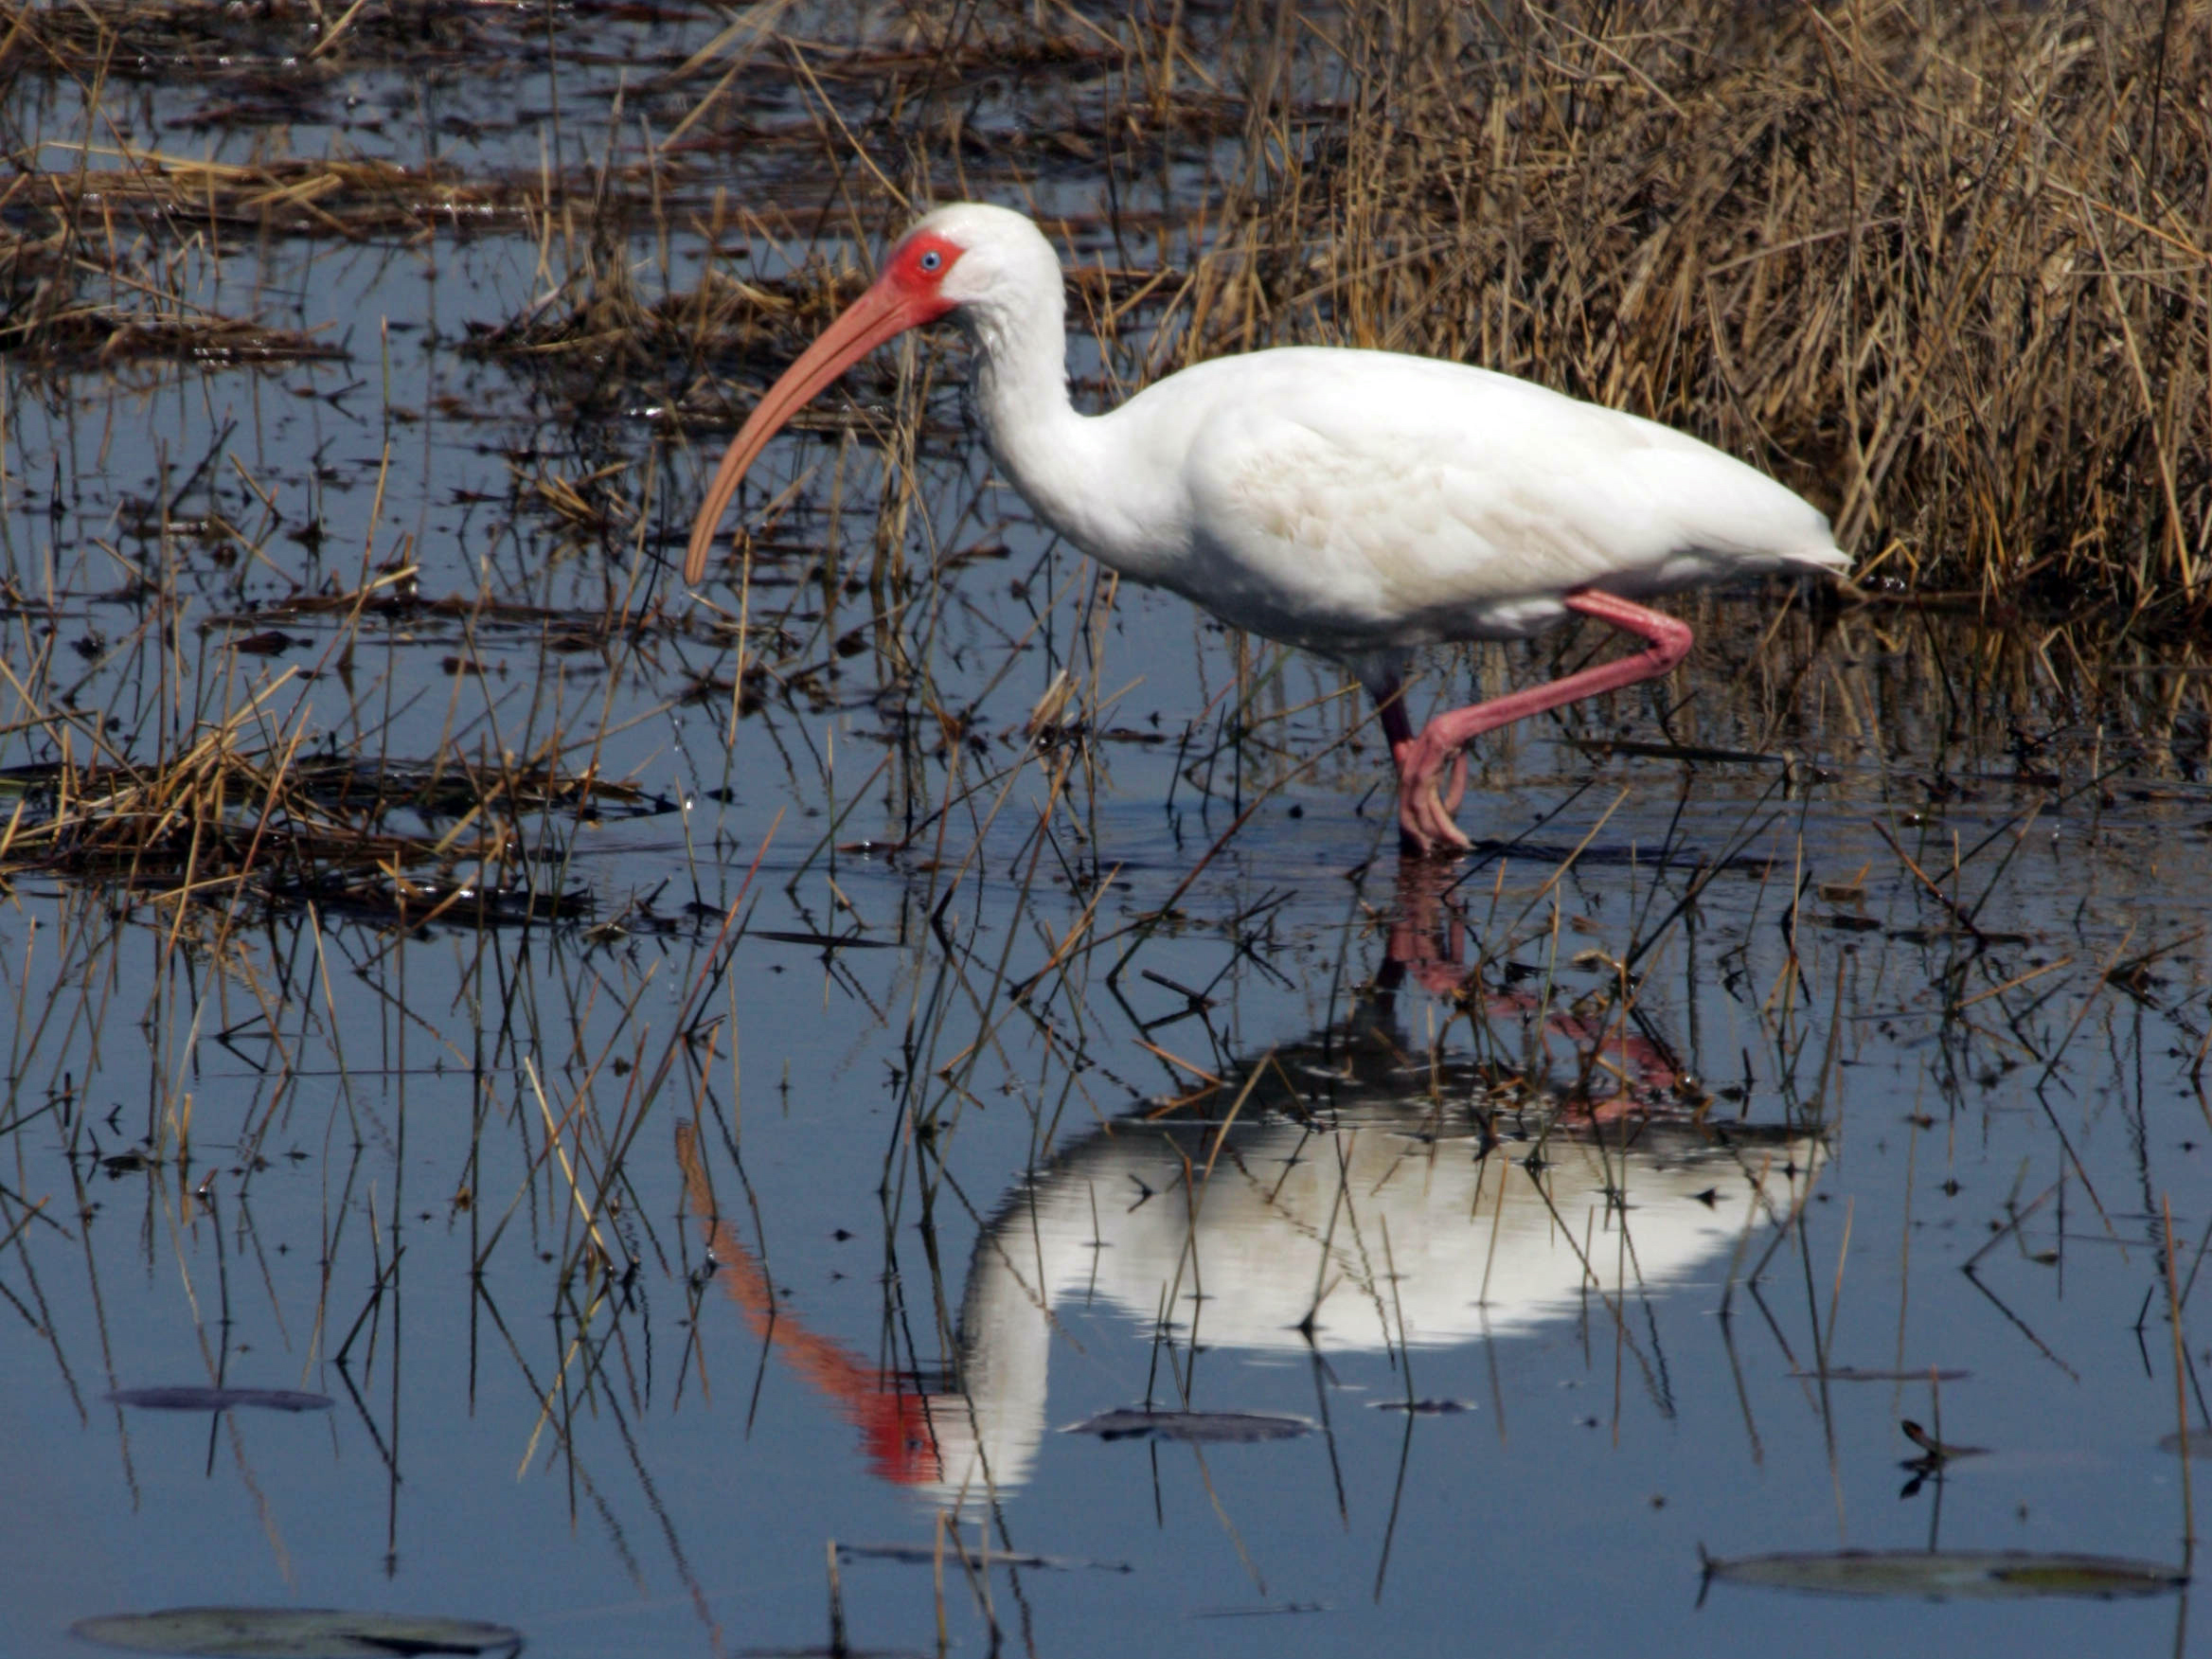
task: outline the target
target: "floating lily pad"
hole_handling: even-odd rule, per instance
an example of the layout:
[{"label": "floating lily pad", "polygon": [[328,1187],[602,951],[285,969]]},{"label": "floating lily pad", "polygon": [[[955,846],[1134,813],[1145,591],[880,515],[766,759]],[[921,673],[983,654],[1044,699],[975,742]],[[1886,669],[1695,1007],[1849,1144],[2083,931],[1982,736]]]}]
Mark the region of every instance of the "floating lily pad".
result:
[{"label": "floating lily pad", "polygon": [[117,1389],[105,1397],[116,1404],[152,1410],[218,1412],[239,1408],[256,1408],[294,1413],[326,1410],[333,1405],[331,1397],[307,1391],[271,1388],[178,1385]]},{"label": "floating lily pad", "polygon": [[1239,1443],[1270,1441],[1296,1437],[1311,1432],[1313,1424],[1304,1418],[1284,1415],[1239,1412],[1195,1412],[1124,1408],[1108,1411],[1068,1428],[1066,1433],[1093,1435],[1103,1440],[1149,1437],[1180,1441]]},{"label": "floating lily pad", "polygon": [[1816,1594],[1985,1599],[2046,1597],[2132,1597],[2156,1595],[2178,1589],[2189,1580],[2185,1571],[2160,1563],[2110,1557],[2011,1551],[1844,1551],[1831,1553],[1784,1553],[1704,1561],[1706,1578]]},{"label": "floating lily pad", "polygon": [[424,1659],[436,1655],[514,1655],[525,1640],[517,1630],[490,1622],[383,1613],[259,1607],[200,1607],[91,1617],[72,1625],[73,1633],[91,1642],[139,1651],[249,1659]]}]

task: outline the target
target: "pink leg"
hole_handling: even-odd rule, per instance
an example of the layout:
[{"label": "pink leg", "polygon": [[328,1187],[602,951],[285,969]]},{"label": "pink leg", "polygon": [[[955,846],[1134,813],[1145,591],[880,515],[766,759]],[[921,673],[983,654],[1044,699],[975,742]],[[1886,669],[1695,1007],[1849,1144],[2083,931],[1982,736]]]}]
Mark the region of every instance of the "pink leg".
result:
[{"label": "pink leg", "polygon": [[1466,981],[1469,972],[1461,963],[1465,938],[1465,921],[1456,904],[1449,904],[1444,896],[1452,881],[1449,867],[1441,865],[1405,861],[1400,866],[1378,990],[1390,990],[1408,977],[1439,997],[1451,995]]},{"label": "pink leg", "polygon": [[[1567,608],[1635,634],[1648,642],[1647,649],[1633,655],[1586,669],[1564,678],[1439,715],[1416,736],[1400,700],[1391,696],[1382,706],[1382,723],[1400,773],[1400,817],[1401,848],[1409,853],[1455,852],[1472,845],[1452,818],[1465,790],[1465,746],[1476,737],[1527,716],[1668,673],[1686,656],[1692,636],[1686,624],[1609,594],[1584,589],[1564,596]],[[1447,764],[1452,768],[1451,783],[1440,793]]]},{"label": "pink leg", "polygon": [[[1402,685],[1394,677],[1387,681],[1378,699],[1382,722],[1395,760],[1400,760],[1402,775],[1402,757],[1416,740],[1403,703]],[[1447,814],[1455,811],[1464,795],[1467,772],[1466,755],[1463,749],[1454,756],[1451,783],[1444,789],[1441,798]],[[1401,850],[1414,851],[1424,850],[1403,843],[1401,833]]]}]

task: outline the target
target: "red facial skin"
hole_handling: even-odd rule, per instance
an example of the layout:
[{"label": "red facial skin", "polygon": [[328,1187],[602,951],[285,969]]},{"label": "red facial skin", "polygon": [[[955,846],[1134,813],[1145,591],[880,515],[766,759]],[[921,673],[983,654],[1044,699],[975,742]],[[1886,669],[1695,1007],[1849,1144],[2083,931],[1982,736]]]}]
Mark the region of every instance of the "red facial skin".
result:
[{"label": "red facial skin", "polygon": [[965,250],[935,233],[919,232],[896,245],[877,280],[795,361],[763,397],[730,444],[705,494],[690,538],[685,567],[686,581],[696,585],[704,577],[707,557],[723,513],[754,459],[794,414],[864,355],[898,334],[943,316],[955,303],[942,295],[942,282]]},{"label": "red facial skin", "polygon": [[918,232],[894,247],[875,286],[891,285],[917,303],[931,310],[923,321],[933,320],[953,307],[941,297],[941,283],[965,251],[957,245],[936,233]]}]

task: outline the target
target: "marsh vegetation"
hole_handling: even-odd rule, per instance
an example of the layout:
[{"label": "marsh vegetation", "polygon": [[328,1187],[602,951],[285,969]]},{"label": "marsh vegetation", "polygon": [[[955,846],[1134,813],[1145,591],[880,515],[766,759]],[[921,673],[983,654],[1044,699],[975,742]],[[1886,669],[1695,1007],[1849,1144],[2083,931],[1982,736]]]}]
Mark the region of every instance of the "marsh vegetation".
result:
[{"label": "marsh vegetation", "polygon": [[[178,1607],[363,1608],[519,1628],[536,1651],[1299,1650],[1444,1639],[1625,1650],[2185,1645],[2204,1326],[2192,1293],[2212,1230],[2211,669],[2212,33],[2203,7],[1275,6],[123,5],[0,6],[0,991],[13,1008],[0,1129],[0,1478],[17,1497],[10,1641],[58,1653],[77,1622]],[[1858,590],[1686,601],[1700,644],[1673,679],[1485,742],[1461,818],[1480,845],[1457,865],[1399,865],[1377,729],[1333,670],[1100,576],[1044,536],[966,434],[956,344],[925,337],[858,370],[762,463],[706,589],[674,579],[701,483],[732,422],[846,298],[919,202],[970,196],[1030,209],[1068,253],[1078,395],[1096,407],[1189,360],[1278,341],[1341,341],[1467,358],[1670,421],[1761,464],[1836,515]],[[1434,659],[1422,700],[1537,677],[1610,647],[1574,632]],[[1741,1584],[1874,1592],[1822,1615]]]}]

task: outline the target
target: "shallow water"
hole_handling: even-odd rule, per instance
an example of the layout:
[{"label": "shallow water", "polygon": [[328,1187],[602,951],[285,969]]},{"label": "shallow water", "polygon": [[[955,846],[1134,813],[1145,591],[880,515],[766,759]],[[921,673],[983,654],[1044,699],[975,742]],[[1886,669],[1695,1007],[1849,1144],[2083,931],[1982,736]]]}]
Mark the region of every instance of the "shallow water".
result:
[{"label": "shallow water", "polygon": [[[1378,740],[1324,669],[1227,637],[1172,598],[1099,588],[993,484],[940,388],[916,471],[923,511],[878,544],[896,481],[851,425],[783,439],[747,502],[812,478],[754,564],[751,656],[777,669],[733,722],[726,571],[693,599],[669,568],[721,431],[680,431],[635,387],[577,415],[574,382],[460,349],[539,297],[539,243],[520,222],[416,237],[241,239],[193,268],[205,304],[337,335],[348,359],[267,369],[7,365],[8,765],[54,761],[72,705],[141,763],[267,692],[252,742],[398,763],[550,754],[645,791],[637,809],[520,813],[526,854],[459,877],[587,895],[590,914],[523,927],[392,917],[21,867],[0,914],[0,970],[16,1007],[0,1131],[0,1454],[9,1652],[76,1652],[79,1618],[194,1603],[375,1608],[501,1621],[548,1655],[854,1649],[1328,1652],[1381,1649],[1756,1652],[2186,1648],[2189,1598],[1827,1599],[1704,1579],[1700,1555],[1930,1547],[2185,1559],[2185,1469],[2160,1438],[2202,1418],[2200,1313],[2170,1326],[2212,1231],[2204,946],[2212,892],[2200,679],[2086,670],[2059,646],[1897,610],[1768,625],[1778,593],[1696,605],[1704,641],[1668,695],[1626,696],[1486,745],[1460,818],[1486,847],[1453,871],[1402,867],[1388,847]],[[719,20],[574,14],[554,67],[519,58],[455,165],[533,176],[553,93],[579,167],[603,152],[624,55],[679,67]],[[382,59],[351,72],[398,115],[349,144],[419,160],[405,113],[472,97],[456,70]],[[327,1394],[330,1411],[144,1411],[112,1391],[211,1384]],[[352,625],[295,602],[399,563],[449,610],[365,611]],[[1425,695],[1547,672],[1564,640],[1436,664]],[[134,141],[177,148],[200,93],[131,88]],[[1220,1415],[1179,1436],[1062,1432],[1131,1407]],[[1986,1452],[1916,1479],[1900,1418]],[[287,131],[301,153],[350,133],[330,105]],[[664,133],[715,73],[651,95]],[[271,140],[223,127],[192,150],[236,158]],[[698,244],[677,216],[669,279],[691,286]],[[1233,1413],[1302,1418],[1306,1433],[1240,1432]]]}]

